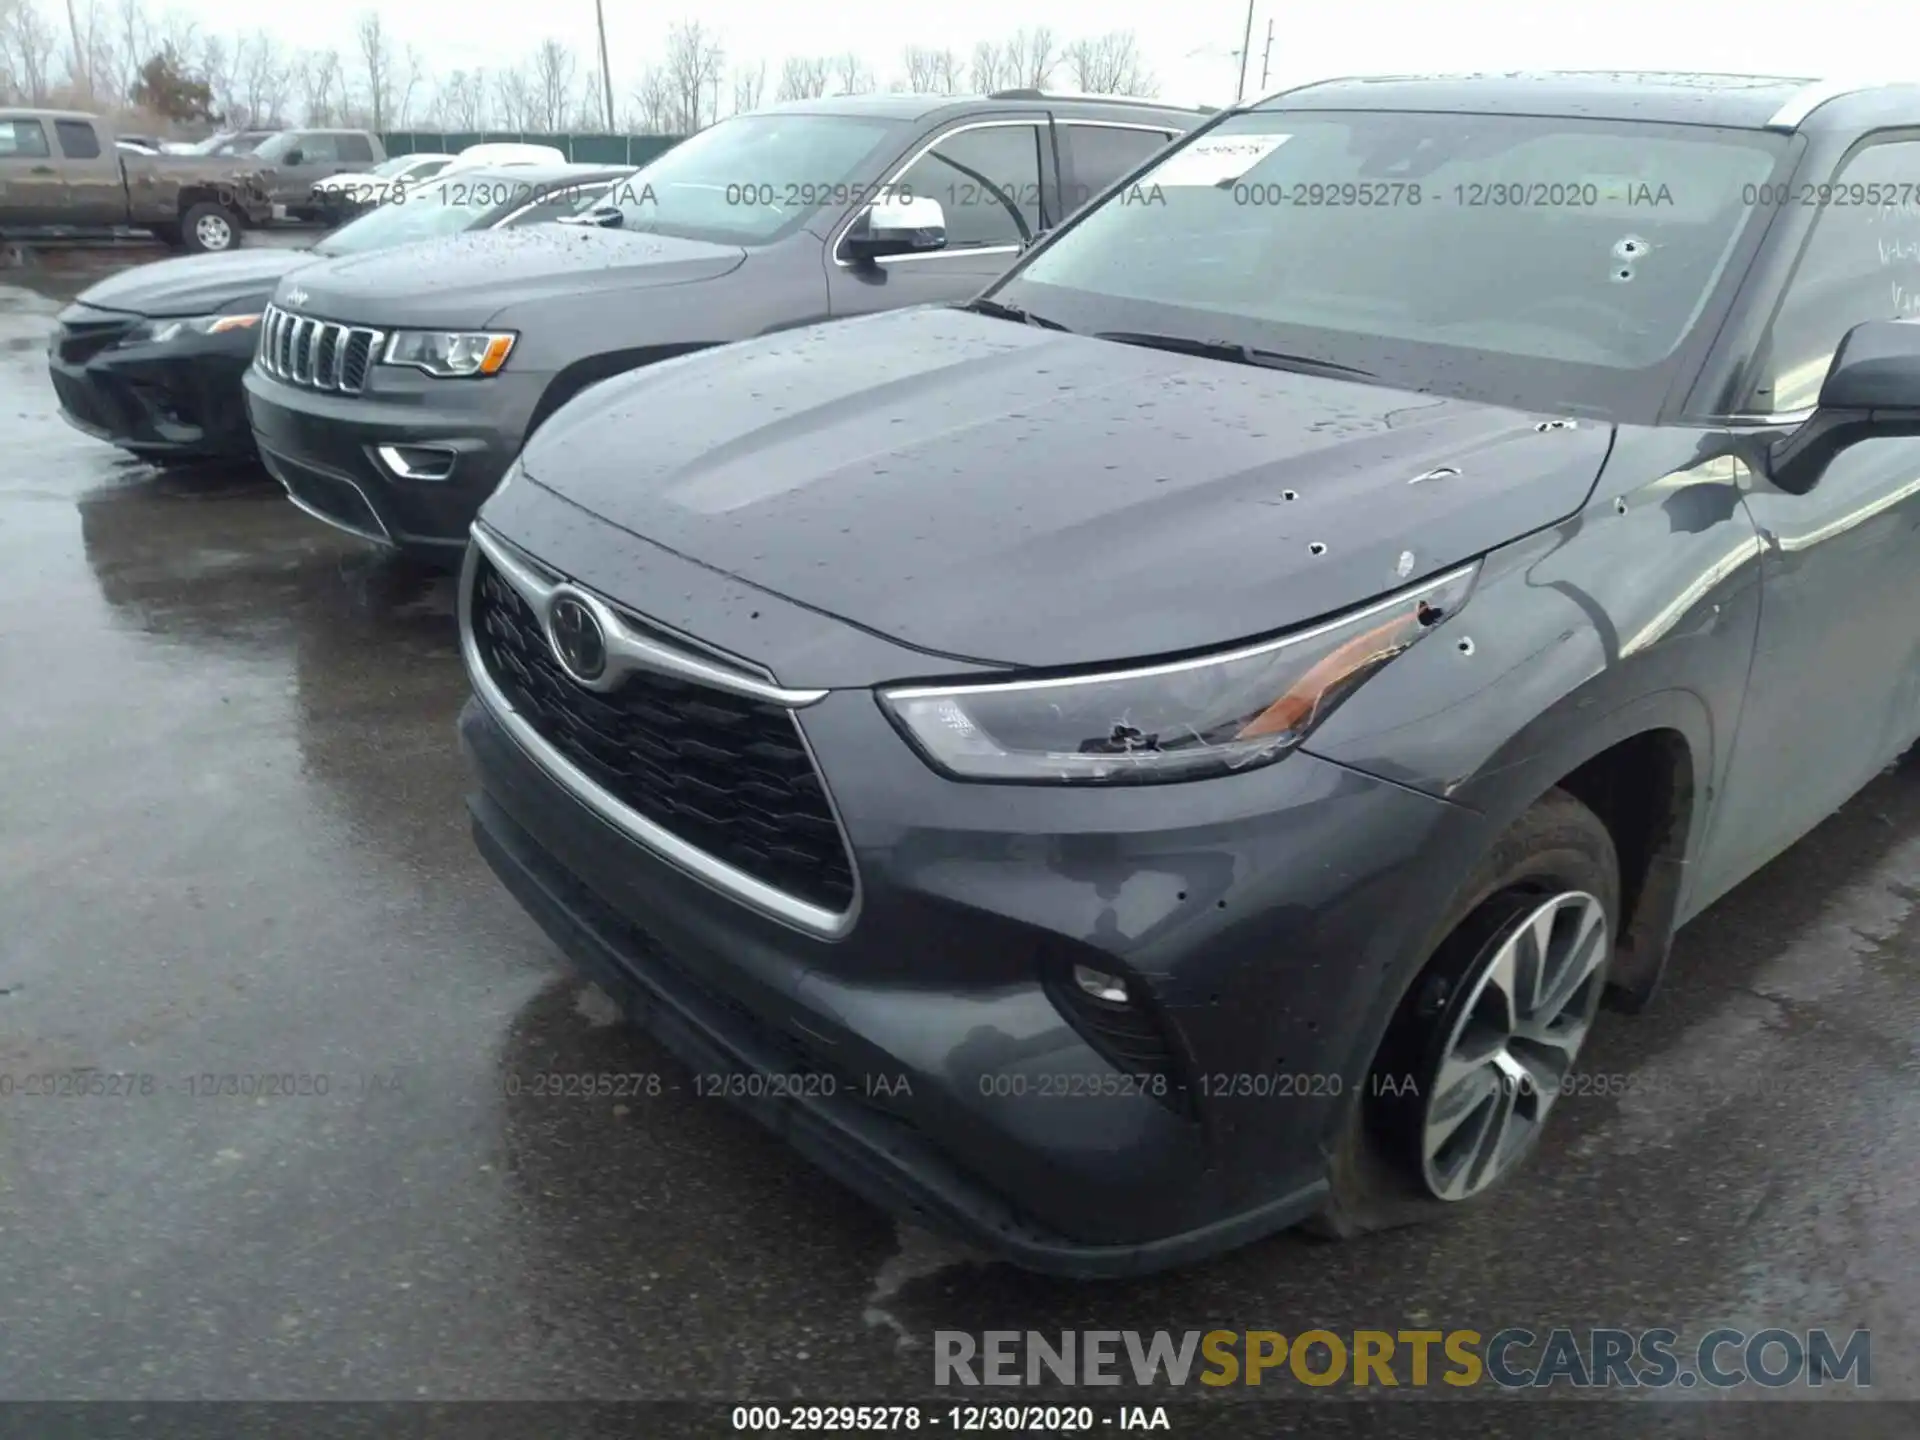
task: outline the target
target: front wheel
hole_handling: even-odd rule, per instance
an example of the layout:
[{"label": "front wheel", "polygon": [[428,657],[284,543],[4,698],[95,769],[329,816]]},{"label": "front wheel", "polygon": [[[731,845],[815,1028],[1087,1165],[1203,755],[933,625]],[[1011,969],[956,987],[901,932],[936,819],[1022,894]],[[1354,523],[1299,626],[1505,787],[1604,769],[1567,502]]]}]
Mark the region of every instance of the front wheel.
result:
[{"label": "front wheel", "polygon": [[181,229],[183,247],[190,253],[219,253],[238,248],[242,229],[231,211],[212,201],[202,201],[191,206],[182,218]]},{"label": "front wheel", "polygon": [[1619,865],[1610,833],[1591,809],[1558,789],[1543,797],[1499,839],[1462,889],[1437,947],[1399,1005],[1333,1147],[1330,1197],[1309,1228],[1340,1238],[1439,1216],[1479,1198],[1521,1167],[1537,1143],[1556,1102],[1576,1079],[1575,1064],[1598,1011],[1619,921]]}]

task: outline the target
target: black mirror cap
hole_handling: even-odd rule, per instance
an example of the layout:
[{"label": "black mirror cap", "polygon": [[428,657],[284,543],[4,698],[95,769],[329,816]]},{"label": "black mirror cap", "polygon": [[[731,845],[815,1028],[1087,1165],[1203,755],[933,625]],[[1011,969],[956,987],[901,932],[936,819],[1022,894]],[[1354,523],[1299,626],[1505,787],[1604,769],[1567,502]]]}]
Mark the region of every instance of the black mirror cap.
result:
[{"label": "black mirror cap", "polygon": [[1846,333],[1831,362],[1819,396],[1820,410],[1920,410],[1920,322],[1881,320],[1861,323]]}]

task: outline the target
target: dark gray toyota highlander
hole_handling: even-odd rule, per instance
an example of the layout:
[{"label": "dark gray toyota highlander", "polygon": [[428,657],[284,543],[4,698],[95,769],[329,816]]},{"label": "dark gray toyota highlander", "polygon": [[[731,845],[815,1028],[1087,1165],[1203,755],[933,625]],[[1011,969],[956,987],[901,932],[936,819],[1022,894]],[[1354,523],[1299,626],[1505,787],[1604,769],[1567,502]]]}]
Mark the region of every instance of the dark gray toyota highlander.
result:
[{"label": "dark gray toyota highlander", "polygon": [[[1203,113],[1139,101],[1009,91],[991,97],[867,96],[805,102],[725,120],[688,139],[618,185],[583,224],[462,237],[303,269],[281,286],[264,326],[260,361],[245,380],[252,426],[265,461],[303,507],[340,527],[425,555],[458,555],[472,518],[530,432],[589,384],[690,351],[810,323],[973,295],[993,280],[1031,239],[1203,118]],[[374,359],[340,371],[311,363],[335,352]],[[465,180],[445,176],[429,186],[463,189]]]},{"label": "dark gray toyota highlander", "polygon": [[1605,990],[1630,1009],[1655,990],[1674,930],[1833,811],[1920,734],[1920,324],[1920,197],[1920,86],[1861,91],[1769,78],[1572,74],[1319,83],[1218,119],[1079,214],[976,301],[762,339],[610,381],[550,418],[474,526],[461,597],[477,842],[510,891],[631,1014],[835,1174],[900,1213],[962,1231],[1028,1266],[1079,1274],[1134,1272],[1219,1250],[1302,1220],[1345,1235],[1472,1202],[1517,1168],[1561,1098],[1585,1094],[1577,1061]]}]

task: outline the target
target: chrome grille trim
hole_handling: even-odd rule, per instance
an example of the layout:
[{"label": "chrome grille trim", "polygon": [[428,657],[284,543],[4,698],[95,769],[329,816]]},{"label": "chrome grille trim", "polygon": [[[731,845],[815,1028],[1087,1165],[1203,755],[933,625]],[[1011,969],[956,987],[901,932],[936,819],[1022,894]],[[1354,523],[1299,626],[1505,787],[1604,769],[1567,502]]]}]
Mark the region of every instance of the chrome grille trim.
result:
[{"label": "chrome grille trim", "polygon": [[[270,304],[264,312],[256,364],[265,374],[300,387],[349,394],[361,393],[386,337],[384,331],[297,315]],[[349,360],[357,354],[360,363],[351,366]]]}]

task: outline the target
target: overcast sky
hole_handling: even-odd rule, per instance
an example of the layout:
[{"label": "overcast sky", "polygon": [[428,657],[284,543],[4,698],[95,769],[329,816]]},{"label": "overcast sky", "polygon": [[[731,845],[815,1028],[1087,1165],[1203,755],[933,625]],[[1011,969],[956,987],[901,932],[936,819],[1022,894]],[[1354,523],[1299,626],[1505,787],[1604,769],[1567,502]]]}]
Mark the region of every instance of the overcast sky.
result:
[{"label": "overcast sky", "polygon": [[[1654,68],[1850,76],[1876,65],[1868,50],[1903,51],[1919,25],[1912,4],[1884,0],[1828,0],[1809,11],[1714,0],[1609,0],[1605,4],[1546,0],[1332,0],[1314,5],[1257,0],[1248,89],[1256,93],[1268,19],[1274,22],[1270,87],[1337,74],[1542,68]],[[1116,29],[1133,29],[1165,98],[1180,103],[1230,102],[1246,8],[1244,0],[978,0],[932,5],[853,0],[828,5],[799,0],[718,0],[644,5],[606,0],[609,44],[617,91],[663,53],[666,29],[679,18],[697,18],[720,33],[730,65],[767,60],[770,99],[783,57],[859,51],[884,82],[900,72],[905,45],[951,46],[965,56],[979,39],[1002,39],[1024,25],[1047,23],[1061,41]],[[571,44],[584,59],[595,54],[593,1],[409,0],[381,7],[390,34],[421,49],[432,73],[516,64],[549,35]],[[174,6],[229,36],[264,25],[291,45],[352,51],[357,0],[318,5],[265,6],[258,0],[174,0]]]}]

